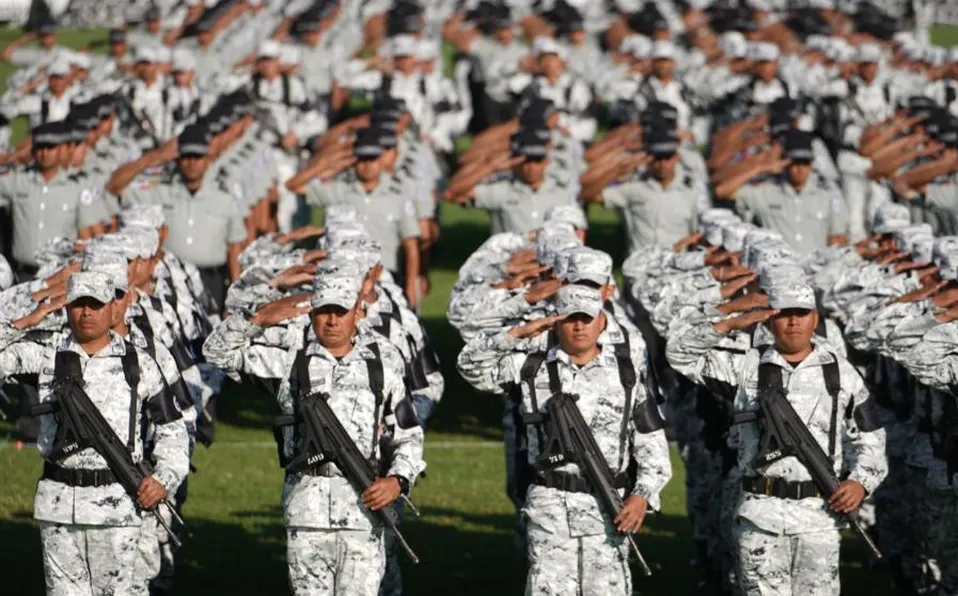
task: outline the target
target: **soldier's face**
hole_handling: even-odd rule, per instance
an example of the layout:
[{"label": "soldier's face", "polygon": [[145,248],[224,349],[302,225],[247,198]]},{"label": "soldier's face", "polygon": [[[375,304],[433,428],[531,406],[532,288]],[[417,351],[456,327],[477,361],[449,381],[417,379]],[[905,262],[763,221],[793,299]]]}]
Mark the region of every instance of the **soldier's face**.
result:
[{"label": "soldier's face", "polygon": [[808,179],[812,170],[812,166],[810,162],[798,161],[792,161],[787,168],[787,174],[789,182],[796,187],[802,187]]},{"label": "soldier's face", "polygon": [[777,315],[771,318],[767,324],[775,339],[776,348],[782,355],[798,354],[808,349],[818,322],[818,313],[811,309],[784,309]]},{"label": "soldier's face", "polygon": [[678,160],[677,154],[672,154],[674,155],[654,159],[649,166],[655,177],[661,181],[670,180],[674,175]]},{"label": "soldier's face", "polygon": [[511,44],[514,39],[514,32],[512,27],[502,27],[495,29],[494,36],[501,44],[506,45]]},{"label": "soldier's face", "polygon": [[355,332],[358,315],[356,307],[348,310],[336,305],[326,305],[313,311],[312,317],[315,334],[319,343],[328,349],[341,348],[349,344]]},{"label": "soldier's face", "polygon": [[56,33],[42,33],[39,37],[40,44],[46,49],[51,49],[56,45],[57,37]]},{"label": "soldier's face", "polygon": [[59,96],[64,93],[68,86],[68,77],[58,75],[49,77],[48,81],[50,90],[52,91],[54,95]]},{"label": "soldier's face", "polygon": [[393,61],[395,69],[405,74],[408,74],[415,71],[417,63],[415,56],[396,56]]},{"label": "soldier's face", "polygon": [[127,45],[125,41],[119,41],[117,42],[113,42],[109,44],[109,52],[110,56],[116,59],[122,58],[126,54],[127,50]]},{"label": "soldier's face", "polygon": [[382,168],[382,161],[378,158],[373,159],[359,159],[356,163],[356,169],[357,175],[362,182],[370,182],[379,178]]},{"label": "soldier's face", "polygon": [[543,180],[545,175],[545,171],[548,164],[548,158],[536,159],[526,158],[519,167],[521,178],[528,184],[537,184]]},{"label": "soldier's face", "polygon": [[606,324],[605,313],[600,313],[595,317],[591,317],[584,313],[577,313],[567,317],[556,324],[557,337],[561,347],[569,355],[577,355],[585,353],[591,350],[597,345],[597,341]]},{"label": "soldier's face", "polygon": [[561,58],[555,54],[545,54],[539,58],[538,63],[539,67],[543,74],[549,77],[557,77],[562,74],[564,68],[564,64]]},{"label": "soldier's face", "polygon": [[761,61],[756,64],[755,71],[755,75],[764,82],[769,82],[777,76],[778,68],[778,63],[775,61]]},{"label": "soldier's face", "polygon": [[582,30],[575,30],[569,32],[568,37],[569,41],[574,45],[578,46],[582,44],[585,40],[585,32]]},{"label": "soldier's face", "polygon": [[878,66],[876,63],[863,63],[858,66],[858,72],[860,77],[867,82],[870,82],[874,80],[877,74]]},{"label": "soldier's face", "polygon": [[178,160],[178,166],[181,173],[186,180],[193,181],[202,178],[205,172],[208,158],[199,156],[181,156]]},{"label": "soldier's face", "polygon": [[675,61],[671,59],[656,59],[652,61],[652,70],[656,77],[660,79],[668,79],[673,76],[675,65]]},{"label": "soldier's face", "polygon": [[67,316],[72,331],[79,342],[83,343],[97,340],[103,337],[109,332],[114,320],[114,301],[104,304],[92,298],[81,298],[67,305]]},{"label": "soldier's face", "polygon": [[43,146],[34,148],[33,155],[35,160],[41,169],[48,169],[58,166],[60,162],[60,152],[58,146]]},{"label": "soldier's face", "polygon": [[184,87],[189,87],[194,77],[194,73],[190,71],[174,71],[173,76],[175,82],[177,86]]},{"label": "soldier's face", "polygon": [[280,63],[278,59],[274,58],[259,58],[256,63],[257,72],[263,77],[269,79],[274,78],[280,74]]},{"label": "soldier's face", "polygon": [[312,47],[317,45],[319,43],[321,34],[319,31],[310,31],[303,34],[303,39],[306,44]]}]

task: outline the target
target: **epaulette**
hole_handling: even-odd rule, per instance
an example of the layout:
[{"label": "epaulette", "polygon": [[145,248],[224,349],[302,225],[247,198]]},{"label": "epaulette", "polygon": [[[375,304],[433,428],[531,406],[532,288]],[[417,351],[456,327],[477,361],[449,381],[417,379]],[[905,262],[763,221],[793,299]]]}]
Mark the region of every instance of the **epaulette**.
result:
[{"label": "epaulette", "polygon": [[87,173],[83,170],[79,170],[69,174],[67,178],[72,182],[81,182],[85,179],[89,177]]}]

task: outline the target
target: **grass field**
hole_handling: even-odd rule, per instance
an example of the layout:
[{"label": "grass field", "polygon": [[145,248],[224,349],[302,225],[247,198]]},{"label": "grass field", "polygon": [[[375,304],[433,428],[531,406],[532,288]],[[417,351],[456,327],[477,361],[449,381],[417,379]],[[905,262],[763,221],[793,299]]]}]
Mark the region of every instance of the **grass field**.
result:
[{"label": "grass field", "polygon": [[[484,214],[456,207],[443,206],[443,245],[433,277],[433,291],[424,304],[423,317],[442,360],[447,389],[426,436],[427,476],[411,495],[422,511],[422,517],[404,523],[406,537],[423,562],[417,566],[403,563],[407,595],[454,593],[460,596],[520,593],[523,587],[524,563],[513,548],[511,505],[503,495],[504,475],[499,423],[502,405],[497,397],[479,394],[463,383],[453,367],[461,344],[455,331],[444,321],[446,303],[459,265],[487,237],[488,219]],[[190,477],[190,496],[183,510],[194,534],[184,545],[176,594],[270,595],[286,592],[284,532],[279,504],[282,477],[269,430],[276,404],[239,393],[220,401],[216,441],[210,449],[199,448],[194,459],[198,471]],[[0,577],[4,578],[0,594],[25,595],[43,593],[39,538],[32,516],[32,497],[42,462],[32,447],[20,448],[13,440],[0,440]],[[690,531],[684,508],[684,470],[673,452],[674,478],[664,493],[662,513],[649,518],[639,542],[655,574],[651,579],[636,576],[636,591],[646,594],[692,594],[697,578],[689,571]],[[889,578],[866,567],[862,545],[851,538],[845,544],[842,572],[846,595],[890,594]],[[622,245],[613,213],[593,208],[589,243],[614,255],[621,263]],[[90,39],[91,34],[64,35],[64,42],[77,47]],[[958,42],[957,31],[940,29],[935,32],[940,42]],[[0,437],[9,435],[12,426],[0,423]],[[0,45],[14,35],[0,30]],[[0,67],[0,80],[10,71]]]}]

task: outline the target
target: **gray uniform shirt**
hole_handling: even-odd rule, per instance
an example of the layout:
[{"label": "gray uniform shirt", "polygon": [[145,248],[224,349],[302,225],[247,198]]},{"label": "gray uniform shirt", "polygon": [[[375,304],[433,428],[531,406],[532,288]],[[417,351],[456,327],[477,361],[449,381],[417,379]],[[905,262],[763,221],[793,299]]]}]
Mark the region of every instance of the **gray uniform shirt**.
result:
[{"label": "gray uniform shirt", "polygon": [[552,207],[562,205],[570,205],[575,203],[575,191],[547,176],[537,191],[517,177],[511,177],[507,179],[489,184],[481,184],[475,187],[474,205],[491,212],[494,218],[498,217],[502,227],[499,232],[525,233],[541,227],[545,214]]},{"label": "gray uniform shirt", "polygon": [[210,182],[205,182],[194,196],[179,179],[170,182],[147,188],[128,187],[123,193],[123,200],[126,205],[147,204],[157,204],[163,207],[169,234],[164,247],[182,259],[202,268],[225,266],[228,257],[227,246],[245,241],[246,231],[243,213],[235,202],[234,198]]},{"label": "gray uniform shirt", "polygon": [[36,168],[31,166],[0,177],[0,205],[10,209],[13,222],[13,259],[21,264],[37,266],[35,254],[40,246],[57,237],[76,239],[78,230],[110,219],[99,190],[83,186],[77,177],[61,171],[47,183]]},{"label": "gray uniform shirt", "polygon": [[418,238],[420,233],[414,203],[400,194],[401,188],[391,184],[387,174],[382,174],[378,186],[371,192],[366,192],[358,180],[353,175],[344,180],[324,184],[315,179],[310,182],[306,190],[307,202],[312,205],[325,206],[337,204],[351,206],[358,212],[360,221],[371,235],[382,247],[382,263],[387,270],[397,271],[399,264],[398,254],[402,241],[411,238]]},{"label": "gray uniform shirt", "polygon": [[829,236],[847,233],[848,217],[847,208],[839,191],[824,180],[814,176],[809,178],[800,193],[783,178],[739,189],[735,195],[736,209],[745,220],[780,233],[786,242],[799,252],[806,254],[826,246]]},{"label": "gray uniform shirt", "polygon": [[695,231],[699,199],[699,191],[690,176],[678,173],[670,185],[666,188],[648,172],[637,179],[607,188],[602,192],[602,200],[606,206],[616,208],[625,220],[629,241],[629,253],[651,245],[671,245]]}]

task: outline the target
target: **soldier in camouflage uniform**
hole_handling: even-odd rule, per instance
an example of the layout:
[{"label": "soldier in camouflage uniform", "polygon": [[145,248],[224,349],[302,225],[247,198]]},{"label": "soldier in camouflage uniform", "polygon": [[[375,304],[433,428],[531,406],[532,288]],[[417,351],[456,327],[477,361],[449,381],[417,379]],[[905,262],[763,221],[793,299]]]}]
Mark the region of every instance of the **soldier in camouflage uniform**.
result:
[{"label": "soldier in camouflage uniform", "polygon": [[[189,462],[187,428],[163,381],[159,368],[146,352],[135,347],[111,331],[116,307],[114,281],[103,272],[85,272],[72,275],[67,283],[67,314],[71,331],[65,334],[54,349],[34,343],[12,343],[0,351],[0,370],[8,375],[21,365],[33,363],[40,372],[40,402],[55,401],[56,368],[55,355],[68,351],[80,358],[85,385],[98,389],[88,394],[120,438],[128,446],[135,461],[144,458],[144,439],[138,430],[148,415],[154,428],[152,453],[156,463],[153,474],[142,481],[135,502],[107,471],[102,456],[88,448],[56,461],[47,458],[37,489],[34,514],[39,521],[48,594],[145,594],[144,586],[138,585],[134,576],[136,548],[142,522],[139,508],[149,509],[174,492],[188,472]],[[40,452],[46,458],[56,457],[57,420],[50,414],[41,419]],[[140,381],[132,389],[123,371],[130,350],[135,351]]]},{"label": "soldier in camouflage uniform", "polygon": [[[333,463],[318,467],[305,474],[287,474],[283,497],[284,518],[287,526],[287,551],[291,588],[295,594],[377,595],[384,570],[383,530],[371,513],[389,505],[405,494],[425,465],[422,459],[422,431],[403,383],[403,361],[394,347],[375,337],[355,333],[363,274],[348,262],[339,262],[335,267],[328,265],[322,276],[317,276],[309,303],[275,303],[261,309],[249,319],[233,314],[217,327],[203,348],[208,361],[233,375],[242,371],[261,378],[280,379],[278,400],[284,413],[293,414],[295,401],[314,391],[329,394],[330,405],[362,452],[371,459],[380,460],[382,443],[387,447],[391,458],[381,466],[387,472],[361,495],[349,483]],[[291,349],[252,343],[265,329],[289,318],[310,312],[313,331],[305,344]],[[382,396],[376,395],[370,381],[370,360],[379,361],[383,376]],[[305,360],[309,378],[299,382],[293,366],[299,353]],[[285,432],[282,447],[285,456],[291,457],[295,446],[292,432]]]},{"label": "soldier in camouflage uniform", "polygon": [[[538,470],[526,497],[523,513],[526,520],[530,569],[527,577],[526,594],[631,594],[631,582],[623,533],[634,533],[640,529],[648,509],[659,509],[659,495],[672,473],[662,421],[655,403],[647,399],[642,382],[629,387],[620,382],[621,367],[633,367],[636,380],[644,375],[645,352],[641,342],[619,350],[605,333],[609,319],[604,312],[601,291],[578,284],[562,287],[555,296],[555,315],[513,329],[480,335],[467,344],[458,360],[459,371],[468,382],[482,391],[497,393],[521,392],[521,413],[540,415],[556,389],[579,396],[577,403],[615,477],[617,488],[626,490],[625,506],[614,516],[605,513],[575,464],[568,464],[552,470]],[[521,379],[528,345],[536,343],[538,335],[552,327],[558,342],[548,349],[532,379]],[[534,467],[545,449],[534,424],[527,426],[528,464]],[[637,465],[637,476],[630,485],[625,473],[630,464]]]},{"label": "soldier in camouflage uniform", "polygon": [[[865,497],[879,485],[887,471],[883,430],[876,426],[867,389],[852,365],[821,342],[812,340],[818,321],[814,293],[808,283],[792,278],[769,289],[769,307],[715,322],[708,319],[670,338],[666,356],[677,371],[732,402],[734,412],[756,411],[760,393],[756,373],[762,365],[778,367],[787,375],[784,382],[788,398],[824,450],[833,458],[835,475],[842,475],[846,453],[849,475],[831,495],[821,495],[811,481],[808,472],[794,456],[785,457],[760,472],[754,463],[760,449],[761,429],[752,422],[732,427],[728,443],[737,450],[737,468],[742,476],[743,496],[738,503],[735,536],[738,552],[737,578],[744,594],[838,594],[839,521],[835,514],[855,512]],[[716,349],[728,333],[765,322],[774,337],[774,344],[742,353]],[[833,396],[826,390],[827,369],[836,366],[840,390]],[[841,427],[834,426],[829,412],[843,413]]]}]

